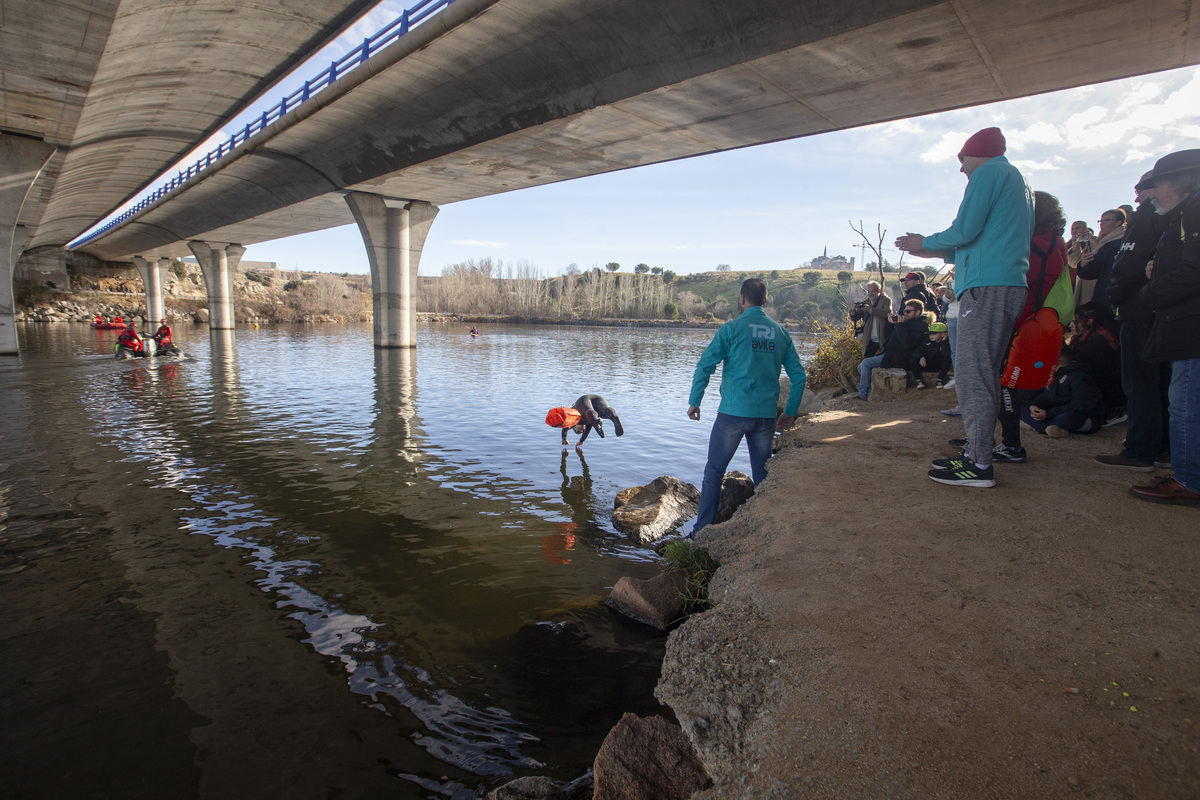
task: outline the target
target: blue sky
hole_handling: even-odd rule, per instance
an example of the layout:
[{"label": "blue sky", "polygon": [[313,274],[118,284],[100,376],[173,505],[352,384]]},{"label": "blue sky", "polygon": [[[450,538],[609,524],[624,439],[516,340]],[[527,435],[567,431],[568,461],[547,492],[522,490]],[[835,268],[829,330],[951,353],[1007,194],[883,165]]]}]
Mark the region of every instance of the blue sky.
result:
[{"label": "blue sky", "polygon": [[[963,141],[976,130],[996,124],[1007,135],[1009,159],[1019,166],[1032,186],[1058,196],[1069,220],[1085,219],[1094,229],[1103,210],[1133,201],[1132,186],[1160,155],[1200,145],[1200,68],[1187,68],[1148,76],[601,175],[443,206],[431,229],[420,263],[420,274],[435,275],[452,262],[488,256],[512,264],[528,262],[546,276],[560,274],[571,262],[585,268],[617,260],[626,270],[641,262],[682,273],[712,270],[724,262],[735,270],[796,268],[824,250],[863,261],[858,239],[848,221],[886,228],[888,245],[905,230],[928,234],[946,228],[952,220],[966,184],[955,157]],[[356,228],[348,227],[250,246],[245,259],[279,262],[286,269],[367,273],[366,255]]]}]

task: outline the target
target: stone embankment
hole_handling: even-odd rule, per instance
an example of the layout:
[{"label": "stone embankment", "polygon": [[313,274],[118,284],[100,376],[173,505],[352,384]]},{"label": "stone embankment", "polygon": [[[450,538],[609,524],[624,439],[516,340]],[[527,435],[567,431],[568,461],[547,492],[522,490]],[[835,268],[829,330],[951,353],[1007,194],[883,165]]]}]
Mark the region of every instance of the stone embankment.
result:
[{"label": "stone embankment", "polygon": [[1026,434],[1027,463],[997,465],[994,489],[949,488],[927,480],[930,458],[954,455],[946,440],[963,435],[961,423],[937,412],[955,404],[955,392],[930,389],[878,404],[840,398],[783,434],[767,480],[729,522],[708,527],[697,538],[722,564],[709,587],[716,608],[691,618],[670,635],[657,696],[672,708],[715,783],[692,800],[849,797],[1200,798],[1200,519],[1194,509],[1150,504],[1130,496],[1128,486],[1151,477],[1098,465],[1093,455],[1120,451],[1123,426],[1061,440]]}]

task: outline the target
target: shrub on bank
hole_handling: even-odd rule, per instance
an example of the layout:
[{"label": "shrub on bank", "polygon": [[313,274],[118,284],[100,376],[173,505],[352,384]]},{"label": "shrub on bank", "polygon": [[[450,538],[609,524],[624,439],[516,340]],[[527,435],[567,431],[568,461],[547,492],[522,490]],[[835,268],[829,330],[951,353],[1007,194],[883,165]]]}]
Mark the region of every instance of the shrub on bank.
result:
[{"label": "shrub on bank", "polygon": [[837,325],[818,321],[812,331],[820,337],[813,360],[807,369],[807,385],[813,388],[841,388],[849,392],[857,392],[858,378],[858,366],[862,359],[861,345],[854,333],[853,323],[848,321]]}]

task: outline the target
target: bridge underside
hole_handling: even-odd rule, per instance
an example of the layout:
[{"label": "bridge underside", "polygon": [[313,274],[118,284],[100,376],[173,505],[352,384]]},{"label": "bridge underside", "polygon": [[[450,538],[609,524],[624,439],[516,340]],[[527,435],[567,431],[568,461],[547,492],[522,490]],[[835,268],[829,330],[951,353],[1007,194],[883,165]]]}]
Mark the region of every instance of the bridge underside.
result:
[{"label": "bridge underside", "polygon": [[1197,4],[1191,0],[1137,0],[1094,5],[1060,0],[952,0],[881,0],[866,10],[839,3],[781,0],[654,3],[652,12],[641,0],[548,4],[535,0],[465,1],[449,8],[447,30],[407,44],[367,80],[334,86],[321,106],[235,152],[211,175],[83,249],[102,258],[119,259],[135,254],[186,256],[189,238],[251,244],[354,222],[343,194],[353,192],[442,204],[646,164],[875,123],[1194,64],[1200,59],[1191,23]]}]

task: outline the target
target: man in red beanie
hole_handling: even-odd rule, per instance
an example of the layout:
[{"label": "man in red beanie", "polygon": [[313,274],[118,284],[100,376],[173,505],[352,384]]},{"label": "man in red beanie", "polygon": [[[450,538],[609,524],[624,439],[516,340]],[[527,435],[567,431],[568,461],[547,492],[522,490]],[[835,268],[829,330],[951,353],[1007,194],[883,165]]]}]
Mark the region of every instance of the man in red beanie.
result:
[{"label": "man in red beanie", "polygon": [[1030,240],[1033,228],[1033,193],[1021,174],[1003,155],[1007,145],[998,127],[982,129],[968,139],[957,157],[968,182],[956,219],[948,229],[928,237],[910,232],[896,240],[896,246],[919,257],[939,257],[955,265],[954,293],[960,298],[955,367],[959,404],[968,442],[960,458],[935,460],[928,477],[942,484],[988,488],[995,485],[992,461],[994,430],[1000,408],[1000,373],[1015,321],[1024,304]]}]

